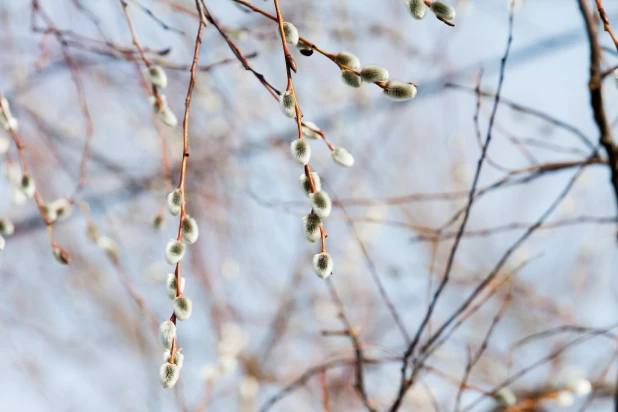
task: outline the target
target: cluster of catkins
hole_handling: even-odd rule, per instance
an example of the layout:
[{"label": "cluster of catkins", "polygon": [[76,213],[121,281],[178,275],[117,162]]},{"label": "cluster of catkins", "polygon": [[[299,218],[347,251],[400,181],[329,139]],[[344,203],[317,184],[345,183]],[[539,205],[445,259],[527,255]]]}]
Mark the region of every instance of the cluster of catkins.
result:
[{"label": "cluster of catkins", "polygon": [[[382,87],[386,96],[396,101],[403,101],[411,99],[416,96],[417,90],[413,84],[397,80],[389,80],[389,72],[385,69],[379,66],[373,65],[366,65],[361,68],[360,60],[353,54],[347,51],[343,51],[330,58],[341,68],[341,78],[344,83],[351,87],[357,88],[361,87],[362,82],[374,83]],[[302,54],[307,56],[312,54],[312,48],[301,40],[297,29],[292,23],[286,22],[283,25],[286,42],[294,45],[300,50]],[[284,112],[289,117],[295,117],[293,104],[292,109]],[[289,108],[290,104],[285,106]]]},{"label": "cluster of catkins", "polygon": [[[34,179],[30,176],[23,173],[20,167],[13,163],[7,163],[5,171],[7,179],[12,187],[12,202],[17,205],[24,204],[27,199],[31,198],[35,195],[36,189]],[[61,198],[43,206],[43,211],[50,223],[68,218],[72,210],[72,204],[68,199]],[[11,113],[9,102],[3,97],[0,102],[0,125],[7,131],[12,132],[16,132],[18,127],[18,121]],[[14,232],[14,225],[9,219],[0,219],[0,252],[4,249],[6,243],[3,236],[11,236]],[[5,136],[0,136],[0,154],[6,153],[10,146],[10,139]],[[54,253],[55,257],[60,260],[59,254]]]},{"label": "cluster of catkins", "polygon": [[[6,170],[6,174],[9,181],[13,185],[12,199],[15,204],[21,204],[25,203],[26,199],[34,196],[35,190],[34,180],[30,176],[23,174],[19,168],[11,163],[7,163]],[[0,103],[0,125],[5,131],[12,132],[16,132],[18,127],[18,122],[16,118],[12,116],[9,103],[3,96]],[[0,136],[0,154],[5,154],[10,149],[10,139],[6,136]]]},{"label": "cluster of catkins", "polygon": [[[7,162],[5,172],[8,180],[12,186],[12,202],[19,205],[24,203],[26,199],[34,196],[35,190],[34,180],[30,177],[26,175],[22,175],[21,169],[15,164]],[[0,220],[0,252],[5,248],[5,240],[1,235],[9,236],[13,234],[14,230],[14,225],[9,219]]]},{"label": "cluster of catkins", "polygon": [[[166,284],[168,297],[173,300],[173,318],[161,324],[159,330],[160,341],[165,350],[163,354],[163,363],[160,369],[160,381],[164,388],[173,387],[177,381],[183,364],[184,356],[177,347],[173,344],[176,338],[176,327],[175,320],[183,321],[188,319],[192,312],[192,301],[183,294],[185,278],[178,276],[178,283],[175,273],[170,273],[167,278]],[[176,271],[181,269],[177,266],[184,256],[186,250],[185,243],[192,244],[198,240],[199,230],[195,219],[186,214],[181,219],[180,231],[182,241],[172,238],[168,243],[165,251],[166,261],[171,265],[176,265]],[[174,216],[181,215],[183,196],[179,188],[167,195],[167,205],[169,213]]]},{"label": "cluster of catkins", "polygon": [[[320,176],[315,172],[311,172],[309,178],[305,172],[299,176],[299,181],[300,187],[308,197],[312,211],[302,219],[304,232],[307,240],[313,243],[321,239],[321,228],[322,220],[328,217],[332,210],[332,202],[328,193],[322,190]],[[311,148],[307,139],[312,138],[316,139],[322,136],[315,131],[319,130],[316,125],[310,122],[306,122],[302,129],[304,137],[293,141],[290,148],[293,157],[299,164],[304,166],[308,165],[311,154]],[[324,251],[314,256],[313,263],[315,273],[322,279],[326,278],[332,274],[333,264],[331,256]],[[344,148],[335,148],[332,153],[333,160],[343,166],[350,167],[354,164],[354,159],[350,153]]]},{"label": "cluster of catkins", "polygon": [[0,125],[7,131],[13,130],[16,131],[18,127],[18,122],[16,118],[12,116],[9,104],[7,100],[3,97],[0,103],[1,107],[0,108]]},{"label": "cluster of catkins", "polygon": [[157,65],[151,65],[145,69],[145,72],[150,81],[157,91],[155,95],[149,97],[149,101],[152,107],[153,112],[157,115],[161,122],[171,127],[175,127],[178,122],[177,118],[168,105],[165,95],[159,91],[167,86],[167,76],[163,68]]},{"label": "cluster of catkins", "polygon": [[455,9],[442,1],[435,1],[433,2],[421,0],[406,0],[407,7],[414,19],[420,20],[424,18],[429,8],[437,18],[441,18],[449,21],[454,19],[456,15]]},{"label": "cluster of catkins", "polygon": [[14,226],[11,220],[5,219],[0,219],[0,251],[4,250],[5,244],[5,240],[3,236],[1,235],[11,236],[14,232]]}]

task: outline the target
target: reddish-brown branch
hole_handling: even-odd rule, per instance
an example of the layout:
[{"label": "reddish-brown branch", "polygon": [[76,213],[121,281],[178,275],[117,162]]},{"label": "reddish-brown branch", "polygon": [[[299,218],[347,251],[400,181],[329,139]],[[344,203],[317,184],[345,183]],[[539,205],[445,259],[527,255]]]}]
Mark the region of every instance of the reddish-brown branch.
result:
[{"label": "reddish-brown branch", "polygon": [[602,4],[602,0],[596,0],[596,3],[599,14],[602,21],[604,25],[604,30],[609,34],[611,38],[614,43],[617,50],[618,52],[618,39],[611,28],[609,19],[604,9]]},{"label": "reddish-brown branch", "polygon": [[[70,262],[69,254],[57,244],[52,227],[52,223],[47,214],[45,204],[40,193],[36,187],[36,181],[28,167],[24,149],[24,145],[14,127],[9,127],[9,133],[17,149],[18,156],[21,166],[23,176],[29,176],[35,183],[34,198],[42,218],[47,228],[49,235],[52,249],[56,250],[65,257],[66,263]],[[4,116],[7,120],[9,119],[8,112],[9,114],[8,108],[4,107],[3,103],[4,97],[0,91],[0,116]]]},{"label": "reddish-brown branch", "polygon": [[[316,51],[326,57],[338,66],[342,70],[344,69],[352,72],[359,76],[361,75],[359,71],[346,66],[335,61],[336,54],[330,53],[322,49],[314,43],[304,37],[300,36],[299,38],[299,42],[303,43],[311,49]],[[277,6],[277,16],[271,14],[243,0],[233,0],[233,1],[246,7],[278,23],[279,12]],[[383,89],[387,87],[385,82],[373,82],[378,86]],[[453,24],[443,19],[438,18],[450,26],[454,26]],[[287,50],[287,46],[284,39],[283,41],[286,52]],[[414,83],[408,82],[416,87],[418,86]],[[286,56],[289,56],[289,52]]]},{"label": "reddish-brown branch", "polygon": [[[276,18],[279,26],[279,30],[282,46],[286,66],[287,80],[287,84],[286,91],[291,93],[294,101],[295,114],[296,114],[295,118],[297,125],[298,135],[298,139],[303,139],[302,122],[303,114],[298,103],[294,87],[292,76],[292,71],[296,72],[296,64],[288,49],[283,27],[284,21],[279,6],[278,0],[274,0],[274,3],[276,11]],[[305,174],[308,180],[312,194],[317,192],[312,176],[310,165],[308,162],[304,167]],[[321,245],[321,252],[326,253],[326,232],[322,223],[320,223]]]}]

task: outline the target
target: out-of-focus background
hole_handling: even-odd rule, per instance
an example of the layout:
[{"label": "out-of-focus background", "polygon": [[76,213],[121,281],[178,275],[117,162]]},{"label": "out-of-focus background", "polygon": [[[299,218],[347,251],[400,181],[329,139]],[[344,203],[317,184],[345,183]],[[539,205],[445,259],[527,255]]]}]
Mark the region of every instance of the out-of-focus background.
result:
[{"label": "out-of-focus background", "polygon": [[[200,237],[188,250],[181,269],[194,307],[191,319],[178,323],[178,343],[186,359],[176,388],[162,390],[158,375],[162,356],[155,328],[172,313],[164,281],[173,268],[165,262],[164,247],[178,232],[178,218],[167,214],[161,229],[153,229],[153,219],[164,210],[168,187],[163,159],[168,159],[171,185],[177,186],[182,155],[182,126],[170,128],[153,116],[142,74],[144,65],[133,43],[121,1],[52,0],[24,1],[0,1],[0,90],[17,119],[25,156],[43,202],[67,197],[76,200],[72,216],[51,226],[58,245],[72,255],[67,267],[54,261],[48,232],[33,198],[22,204],[8,171],[20,170],[14,142],[0,161],[4,173],[0,186],[0,218],[13,220],[15,228],[0,256],[0,356],[2,410],[43,411],[254,411],[278,397],[271,411],[353,411],[366,409],[355,388],[354,343],[344,332],[350,325],[368,361],[363,366],[365,390],[377,410],[388,410],[398,393],[402,354],[415,334],[446,267],[461,218],[452,218],[466,203],[481,150],[475,126],[478,97],[475,89],[482,69],[479,116],[480,138],[485,139],[508,35],[509,3],[501,0],[458,0],[455,27],[448,27],[430,14],[422,21],[413,20],[402,1],[280,0],[282,15],[306,37],[328,53],[350,50],[365,64],[381,64],[396,78],[418,84],[418,97],[408,102],[390,102],[373,83],[354,90],[341,82],[338,66],[317,52],[308,58],[292,48],[298,71],[293,80],[304,119],[314,121],[334,145],[347,148],[357,160],[351,169],[335,165],[324,142],[313,140],[311,164],[336,204],[325,224],[328,250],[336,263],[330,282],[342,302],[340,308],[324,281],[314,275],[311,260],[320,247],[305,240],[300,219],[310,208],[297,182],[302,169],[289,155],[289,142],[297,136],[295,122],[281,114],[277,103],[253,74],[242,67],[212,23],[205,28],[189,123],[189,157],[186,181],[187,210],[199,223]],[[480,305],[428,360],[400,406],[405,411],[454,410],[461,389],[457,410],[503,410],[489,394],[503,386],[515,394],[523,410],[611,410],[616,378],[617,267],[616,202],[606,164],[589,164],[545,222],[511,254],[476,304]],[[461,305],[518,239],[545,213],[591,153],[599,138],[589,101],[589,46],[577,0],[516,1],[512,44],[490,145],[477,188],[490,188],[475,200],[445,288],[421,344]],[[149,59],[165,68],[170,82],[164,91],[171,110],[182,120],[198,23],[193,0],[126,0],[135,32]],[[285,90],[287,78],[275,22],[228,0],[207,1],[208,9],[253,68],[278,90]],[[605,110],[614,127],[618,118],[618,93],[612,74],[604,80]],[[618,64],[615,47],[601,26],[598,35],[603,48],[603,70]],[[592,383],[592,393],[568,400],[562,391],[576,377]],[[618,3],[604,1],[609,20],[618,25]],[[484,350],[460,389],[470,359],[484,345]],[[274,15],[273,1],[248,1]],[[397,325],[385,300],[396,310],[405,333]],[[87,172],[87,183],[78,193],[74,191]],[[349,326],[339,316],[342,306]]]}]

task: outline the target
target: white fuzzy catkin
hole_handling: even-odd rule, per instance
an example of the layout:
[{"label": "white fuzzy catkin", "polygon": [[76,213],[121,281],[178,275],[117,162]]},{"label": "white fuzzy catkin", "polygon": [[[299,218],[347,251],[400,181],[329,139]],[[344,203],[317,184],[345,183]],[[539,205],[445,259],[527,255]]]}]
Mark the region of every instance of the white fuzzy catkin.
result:
[{"label": "white fuzzy catkin", "polygon": [[314,270],[317,276],[323,279],[328,277],[332,274],[333,266],[333,261],[331,257],[328,253],[325,252],[314,255],[313,260]]},{"label": "white fuzzy catkin", "polygon": [[176,216],[181,213],[181,209],[182,195],[180,189],[176,189],[167,195],[167,205],[168,211],[171,215]]},{"label": "white fuzzy catkin", "polygon": [[573,395],[570,391],[564,390],[562,390],[556,394],[555,400],[556,404],[560,407],[565,408],[572,406],[575,400]]},{"label": "white fuzzy catkin", "polygon": [[[171,299],[175,299],[177,294],[177,291],[175,274],[168,274],[166,281],[166,286],[168,297]],[[185,289],[185,279],[184,277],[180,277],[180,282],[181,291],[182,293]]]},{"label": "white fuzzy catkin", "polygon": [[354,164],[354,158],[345,148],[339,147],[332,151],[332,157],[335,162],[340,165],[346,167],[352,167]]},{"label": "white fuzzy catkin", "polygon": [[17,119],[13,117],[9,117],[7,121],[7,130],[10,130],[17,131],[18,127],[18,123]]},{"label": "white fuzzy catkin", "polygon": [[[180,349],[178,349],[175,354],[174,359],[174,363],[179,367],[177,368],[182,368],[184,363],[184,356],[180,351]],[[171,351],[166,349],[163,353],[163,362],[169,363],[169,362],[171,355]]]},{"label": "white fuzzy catkin", "polygon": [[321,220],[315,213],[311,213],[302,217],[302,221],[303,225],[303,229],[306,237],[309,242],[314,243],[321,238],[320,227]]},{"label": "white fuzzy catkin", "polygon": [[175,127],[179,121],[176,116],[169,107],[167,103],[166,96],[160,92],[158,95],[161,102],[160,105],[155,96],[150,96],[149,99],[154,113],[158,115],[160,121],[167,125],[171,127]]},{"label": "white fuzzy catkin", "polygon": [[110,257],[114,259],[117,258],[118,250],[118,246],[116,242],[112,238],[105,236],[101,236],[97,238],[96,242],[99,247]]},{"label": "white fuzzy catkin", "polygon": [[[293,45],[297,45],[299,41],[299,33],[297,28],[293,24],[288,22],[283,22],[283,29],[284,35],[286,42]],[[277,25],[276,31],[279,36],[281,31]]]},{"label": "white fuzzy catkin", "polygon": [[4,97],[3,96],[0,102],[0,121],[3,125],[6,123],[6,119],[10,118],[11,116],[10,106],[8,100]]},{"label": "white fuzzy catkin", "polygon": [[331,200],[329,196],[326,192],[322,191],[318,191],[309,195],[310,204],[313,209],[314,213],[321,218],[326,218],[330,215],[332,208],[332,204]]},{"label": "white fuzzy catkin", "polygon": [[21,179],[20,186],[21,189],[26,196],[30,198],[34,195],[35,191],[35,186],[34,179],[27,175],[23,175]]},{"label": "white fuzzy catkin", "polygon": [[168,320],[160,324],[159,331],[159,340],[162,346],[166,349],[170,349],[173,341],[176,336],[176,326],[172,321]]},{"label": "white fuzzy catkin", "polygon": [[151,83],[155,86],[159,88],[166,88],[168,81],[167,76],[163,68],[157,65],[153,65],[146,69],[146,72]]},{"label": "white fuzzy catkin", "polygon": [[161,105],[159,105],[159,101],[157,99],[154,95],[148,97],[148,100],[151,106],[152,112],[155,114],[159,113],[162,107],[163,106],[167,106],[167,102],[165,94],[159,93],[159,100],[161,101]]},{"label": "white fuzzy catkin", "polygon": [[187,320],[191,316],[192,310],[192,301],[184,295],[183,296],[179,296],[174,299],[174,313],[177,319],[181,321]]},{"label": "white fuzzy catkin", "polygon": [[2,108],[0,111],[0,125],[2,125],[5,130],[17,130],[18,124],[17,120],[12,115],[10,110],[10,106],[7,100],[3,97],[1,102]]},{"label": "white fuzzy catkin", "polygon": [[179,379],[180,369],[177,364],[171,364],[166,362],[161,366],[160,371],[160,381],[164,389],[165,388],[170,388],[174,386]]},{"label": "white fuzzy catkin", "polygon": [[296,45],[297,49],[301,52],[302,55],[309,56],[313,54],[313,48],[301,40],[299,39],[298,43]]},{"label": "white fuzzy catkin", "polygon": [[66,265],[70,264],[70,257],[68,253],[64,250],[58,247],[54,247],[52,250],[52,254],[56,261],[60,263],[61,264]]},{"label": "white fuzzy catkin", "polygon": [[578,396],[585,396],[589,394],[592,390],[592,384],[587,379],[581,378],[575,378],[570,380],[567,385],[568,389]]},{"label": "white fuzzy catkin", "polygon": [[63,221],[67,219],[71,215],[72,211],[72,203],[68,199],[60,198],[50,203],[48,206],[49,209],[54,211],[56,215],[56,219],[59,221]]},{"label": "white fuzzy catkin", "polygon": [[361,77],[354,72],[351,71],[344,68],[341,72],[341,78],[344,83],[345,84],[351,87],[355,88],[359,88],[362,84]]},{"label": "white fuzzy catkin", "polygon": [[315,130],[320,131],[321,131],[319,127],[314,123],[310,121],[303,121],[304,125],[302,127],[302,131],[304,136],[308,138],[315,139],[320,139],[321,135]]},{"label": "white fuzzy catkin", "polygon": [[162,123],[166,124],[167,126],[174,127],[177,125],[178,121],[176,115],[172,112],[170,108],[166,106],[158,114],[158,116]]},{"label": "white fuzzy catkin", "polygon": [[[303,189],[307,196],[312,193],[310,182],[306,175],[304,173],[300,175],[299,180],[300,185],[302,189]],[[311,175],[314,186],[317,192],[321,190],[321,183],[319,175],[315,172],[311,172]]]},{"label": "white fuzzy catkin", "polygon": [[49,204],[45,204],[44,206],[43,204],[43,209],[49,221],[53,223],[54,222],[55,222],[58,216],[55,208],[50,207],[50,205]]},{"label": "white fuzzy catkin", "polygon": [[414,19],[419,20],[423,19],[427,12],[427,7],[423,0],[407,0],[407,6],[410,13]]},{"label": "white fuzzy catkin", "polygon": [[4,238],[0,234],[0,251],[3,251],[5,247],[6,242]]},{"label": "white fuzzy catkin", "polygon": [[223,30],[226,35],[227,35],[234,40],[243,41],[247,40],[249,36],[247,30],[243,29],[237,29],[227,28]]},{"label": "white fuzzy catkin", "polygon": [[343,51],[339,53],[334,57],[335,62],[341,65],[347,66],[349,68],[355,70],[360,70],[360,61],[357,56],[347,51]]},{"label": "white fuzzy catkin", "polygon": [[27,196],[20,190],[18,188],[14,187],[15,188],[12,188],[11,198],[11,202],[16,205],[23,205],[27,200]]},{"label": "white fuzzy catkin", "polygon": [[311,148],[309,142],[305,139],[295,139],[291,144],[290,149],[291,147],[291,152],[295,160],[301,165],[308,165],[311,155]]},{"label": "white fuzzy catkin", "polygon": [[162,228],[164,221],[164,216],[161,214],[157,214],[154,218],[152,224],[153,228],[156,230],[158,230]]},{"label": "white fuzzy catkin", "polygon": [[11,236],[14,232],[14,225],[12,221],[8,219],[0,219],[0,234],[7,235]]},{"label": "white fuzzy catkin", "polygon": [[166,257],[166,261],[170,264],[174,265],[178,263],[183,257],[185,252],[185,245],[175,239],[171,239],[167,244],[165,253]]},{"label": "white fuzzy catkin", "polygon": [[0,155],[6,154],[8,151],[10,147],[10,142],[9,138],[4,136],[0,136]]},{"label": "white fuzzy catkin", "polygon": [[375,82],[379,82],[388,80],[389,76],[388,72],[385,68],[375,65],[365,65],[360,72],[361,79],[366,82],[370,82],[371,83]]},{"label": "white fuzzy catkin", "polygon": [[494,395],[494,399],[502,406],[508,407],[516,405],[517,401],[516,396],[510,388],[504,387],[497,391]]},{"label": "white fuzzy catkin", "polygon": [[197,224],[194,218],[187,215],[182,219],[181,228],[183,239],[186,243],[192,244],[196,242],[198,238],[199,234],[199,229]]},{"label": "white fuzzy catkin", "polygon": [[452,20],[456,17],[456,12],[454,8],[447,4],[441,1],[434,1],[430,7],[431,11],[437,16],[435,17],[440,17],[446,20]]},{"label": "white fuzzy catkin", "polygon": [[386,87],[384,90],[384,94],[391,99],[395,101],[402,101],[409,100],[415,97],[417,93],[417,90],[415,86],[411,84],[396,80],[389,80],[386,85]]},{"label": "white fuzzy catkin", "polygon": [[293,118],[296,114],[295,108],[294,97],[290,91],[287,91],[281,95],[279,99],[280,108],[283,114],[287,117]]}]

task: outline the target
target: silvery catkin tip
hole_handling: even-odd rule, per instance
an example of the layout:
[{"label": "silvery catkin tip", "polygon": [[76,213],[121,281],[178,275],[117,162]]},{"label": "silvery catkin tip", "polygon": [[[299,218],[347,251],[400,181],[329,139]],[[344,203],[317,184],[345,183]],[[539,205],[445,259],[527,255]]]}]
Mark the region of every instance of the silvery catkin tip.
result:
[{"label": "silvery catkin tip", "polygon": [[413,18],[417,20],[420,20],[424,18],[427,12],[427,7],[423,0],[408,0],[407,3],[408,9]]},{"label": "silvery catkin tip", "polygon": [[172,321],[168,320],[160,324],[159,331],[159,339],[162,346],[167,349],[170,349],[173,341],[176,336],[176,326]]},{"label": "silvery catkin tip", "polygon": [[175,364],[171,364],[166,362],[161,366],[160,371],[160,380],[163,388],[170,388],[175,385],[179,378],[179,374],[180,370],[179,366]]},{"label": "silvery catkin tip", "polygon": [[20,185],[21,189],[23,192],[27,197],[31,197],[34,195],[35,191],[35,184],[34,179],[27,175],[23,175],[21,179]]},{"label": "silvery catkin tip", "polygon": [[316,139],[321,139],[321,135],[316,131],[321,131],[319,127],[314,123],[310,121],[303,121],[302,130],[304,136],[309,138]]},{"label": "silvery catkin tip", "polygon": [[7,235],[9,236],[13,234],[15,229],[12,221],[8,219],[0,219],[0,234]]},{"label": "silvery catkin tip", "polygon": [[360,61],[357,56],[356,56],[350,52],[344,51],[338,53],[334,58],[335,62],[341,65],[347,66],[349,68],[355,70],[360,70]]},{"label": "silvery catkin tip", "polygon": [[308,241],[314,243],[321,238],[320,227],[321,220],[314,212],[302,217],[303,229],[306,237]]},{"label": "silvery catkin tip", "polygon": [[386,69],[376,65],[365,65],[360,72],[361,78],[363,81],[371,83],[376,82],[380,82],[388,80],[389,74]]},{"label": "silvery catkin tip", "polygon": [[452,20],[456,17],[456,12],[454,8],[447,4],[441,1],[434,1],[430,7],[431,11],[437,16],[435,17],[440,17],[446,20]]},{"label": "silvery catkin tip", "polygon": [[332,274],[333,266],[333,262],[331,257],[328,253],[324,252],[319,254],[314,255],[313,260],[314,271],[320,278],[324,279],[328,277]]},{"label": "silvery catkin tip", "polygon": [[[302,189],[303,189],[307,196],[312,193],[310,182],[307,176],[304,173],[300,175],[299,180]],[[316,172],[311,172],[312,181],[316,191],[321,191],[321,182],[319,176]]]},{"label": "silvery catkin tip", "polygon": [[192,301],[188,298],[183,295],[175,298],[174,301],[174,313],[177,319],[181,321],[187,320],[191,316],[192,310]]},{"label": "silvery catkin tip", "polygon": [[346,167],[352,167],[354,164],[354,158],[345,148],[339,147],[332,151],[332,157],[335,162],[340,165]]},{"label": "silvery catkin tip", "polygon": [[199,229],[197,224],[194,218],[187,215],[183,219],[181,225],[181,229],[184,241],[190,244],[192,244],[196,242],[198,238],[199,234]]},{"label": "silvery catkin tip", "polygon": [[355,88],[359,88],[362,84],[361,77],[354,72],[351,71],[344,68],[341,72],[341,78],[344,83],[349,86]]},{"label": "silvery catkin tip", "polygon": [[281,95],[279,99],[280,108],[283,114],[287,117],[293,118],[296,114],[295,108],[294,97],[290,91],[287,91]]},{"label": "silvery catkin tip", "polygon": [[48,206],[49,209],[55,211],[56,219],[60,221],[63,221],[69,218],[72,212],[73,208],[72,202],[64,198],[60,198],[50,203]]},{"label": "silvery catkin tip", "polygon": [[305,139],[297,139],[292,142],[290,147],[292,155],[297,162],[301,165],[308,165],[311,155],[311,148],[309,142]]},{"label": "silvery catkin tip", "polygon": [[[166,281],[166,286],[168,297],[171,299],[175,299],[177,295],[177,291],[176,280],[175,274],[168,274]],[[182,293],[185,289],[185,279],[184,277],[180,277],[180,281],[181,291]]]},{"label": "silvery catkin tip", "polygon": [[167,244],[165,253],[166,257],[166,261],[170,264],[174,265],[178,263],[183,257],[185,252],[185,245],[175,239],[171,239]]},{"label": "silvery catkin tip", "polygon": [[[293,45],[297,45],[299,41],[299,34],[298,30],[293,24],[288,22],[284,22],[283,25],[283,29],[284,35],[286,42]],[[277,33],[279,36],[280,32],[279,27],[277,27]]]},{"label": "silvery catkin tip", "polygon": [[318,191],[309,195],[310,204],[315,214],[321,218],[326,218],[330,215],[332,208],[332,204],[331,200],[329,196],[326,192],[322,191]]},{"label": "silvery catkin tip", "polygon": [[146,71],[149,79],[154,86],[161,88],[165,88],[167,85],[167,76],[163,68],[157,65],[153,65],[146,69]]},{"label": "silvery catkin tip", "polygon": [[181,211],[182,194],[180,189],[176,189],[167,195],[167,207],[170,214],[176,217]]},{"label": "silvery catkin tip", "polygon": [[391,99],[395,101],[402,101],[409,100],[415,97],[417,93],[417,90],[415,86],[411,84],[396,80],[389,80],[386,85],[386,87],[384,90],[384,94]]}]

